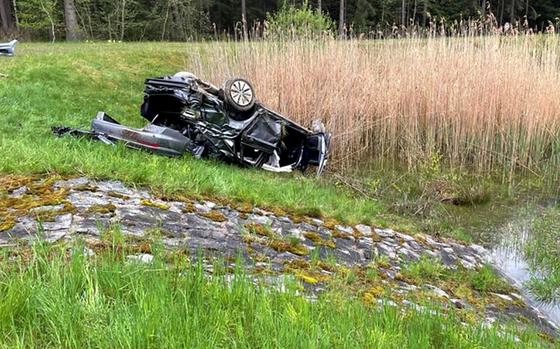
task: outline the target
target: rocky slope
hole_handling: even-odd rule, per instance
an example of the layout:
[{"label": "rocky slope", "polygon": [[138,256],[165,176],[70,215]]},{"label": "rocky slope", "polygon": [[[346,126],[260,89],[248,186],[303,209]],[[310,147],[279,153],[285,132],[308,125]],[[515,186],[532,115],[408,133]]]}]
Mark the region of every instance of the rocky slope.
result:
[{"label": "rocky slope", "polygon": [[250,272],[270,278],[289,275],[301,282],[310,299],[325,291],[343,291],[348,296],[361,297],[366,304],[381,304],[422,311],[446,313],[451,310],[460,315],[466,324],[483,322],[488,326],[512,320],[520,324],[533,323],[547,333],[554,334],[556,329],[538,311],[527,305],[517,291],[502,280],[494,287],[487,287],[486,273],[487,253],[483,247],[436,239],[426,235],[412,235],[364,225],[348,226],[333,220],[291,215],[281,210],[269,211],[247,205],[182,197],[161,198],[146,190],[128,187],[117,181],[98,181],[86,178],[55,178],[5,177],[0,179],[0,243],[5,247],[16,246],[34,239],[45,239],[50,242],[81,239],[86,242],[88,254],[95,255],[95,249],[103,245],[108,232],[118,230],[131,246],[129,258],[147,262],[151,260],[151,251],[146,242],[160,241],[169,251],[186,253],[194,258],[202,254],[211,273],[214,259],[219,258],[232,266],[242,258]]}]

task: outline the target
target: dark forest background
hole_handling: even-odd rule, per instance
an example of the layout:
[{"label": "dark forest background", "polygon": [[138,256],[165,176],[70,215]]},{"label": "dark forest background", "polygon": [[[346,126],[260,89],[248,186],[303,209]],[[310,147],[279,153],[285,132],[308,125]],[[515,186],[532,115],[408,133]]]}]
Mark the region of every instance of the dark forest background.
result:
[{"label": "dark forest background", "polygon": [[7,38],[16,37],[31,40],[127,40],[131,41],[146,40],[171,40],[176,41],[251,37],[256,38],[266,27],[266,21],[283,7],[307,8],[314,11],[321,10],[321,14],[330,21],[334,34],[342,26],[346,32],[355,35],[412,27],[424,28],[437,23],[451,26],[471,21],[491,22],[496,27],[521,27],[535,31],[543,31],[558,24],[560,16],[560,0],[308,0],[134,0],[0,0],[0,37]]}]

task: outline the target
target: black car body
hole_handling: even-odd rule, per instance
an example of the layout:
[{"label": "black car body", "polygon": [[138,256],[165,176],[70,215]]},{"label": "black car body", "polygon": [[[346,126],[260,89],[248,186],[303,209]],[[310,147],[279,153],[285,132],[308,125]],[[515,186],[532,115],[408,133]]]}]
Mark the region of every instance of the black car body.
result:
[{"label": "black car body", "polygon": [[123,141],[131,147],[144,149],[166,155],[179,156],[187,151],[198,157],[211,157],[277,172],[288,172],[298,169],[304,171],[311,166],[316,167],[318,176],[322,173],[328,160],[330,141],[330,135],[322,130],[322,124],[313,132],[256,102],[253,88],[248,81],[238,78],[228,80],[221,89],[188,73],[179,73],[173,76],[146,79],[144,101],[141,108],[141,115],[151,123],[142,129],[134,129],[123,126],[101,111],[92,124],[93,131],[82,131],[65,128],[54,129],[57,134],[89,135],[108,143],[115,141]]}]

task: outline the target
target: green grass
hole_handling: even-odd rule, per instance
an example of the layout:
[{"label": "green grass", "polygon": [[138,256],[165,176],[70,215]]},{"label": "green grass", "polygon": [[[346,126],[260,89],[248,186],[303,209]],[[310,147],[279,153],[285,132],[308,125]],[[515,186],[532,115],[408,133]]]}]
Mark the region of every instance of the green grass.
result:
[{"label": "green grass", "polygon": [[414,281],[418,283],[433,282],[440,282],[443,284],[449,283],[449,288],[457,287],[460,283],[471,289],[481,292],[483,295],[489,292],[508,293],[513,290],[512,286],[500,277],[490,265],[485,265],[478,270],[470,270],[462,268],[455,270],[451,270],[445,267],[439,260],[429,257],[423,256],[420,260],[406,265],[401,272],[406,279]]},{"label": "green grass", "polygon": [[[206,276],[200,264],[190,265],[185,256],[172,258],[157,253],[153,264],[129,263],[117,247],[99,251],[95,257],[85,257],[79,244],[72,246],[68,254],[68,246],[37,245],[29,250],[21,250],[16,254],[5,250],[0,265],[0,347],[13,348],[106,348],[111,347],[134,348],[168,348],[172,347],[205,348],[235,347],[244,348],[509,348],[515,345],[512,328],[501,330],[464,325],[452,314],[445,317],[426,313],[407,312],[391,307],[380,308],[368,306],[357,300],[330,300],[328,293],[313,303],[296,294],[297,284],[288,283],[287,292],[282,293],[273,289],[254,285],[251,279],[238,270],[232,282],[226,282],[222,275]],[[530,331],[515,332],[527,348],[550,345]]]},{"label": "green grass", "polygon": [[495,270],[488,265],[486,265],[476,272],[471,273],[468,278],[471,287],[477,291],[486,292],[491,292],[504,293],[511,292],[513,289],[511,285],[510,285],[494,271]]},{"label": "green grass", "polygon": [[560,237],[560,207],[556,207],[547,209],[538,217],[532,222],[530,237],[524,247],[524,252],[527,258],[530,268],[535,275],[528,283],[529,288],[538,300],[546,302],[560,303],[560,246],[558,242]]},{"label": "green grass", "polygon": [[265,206],[278,206],[300,213],[324,214],[349,222],[372,222],[383,210],[381,205],[373,200],[357,198],[345,189],[335,187],[328,179],[319,180],[297,174],[282,175],[265,173],[260,170],[245,169],[208,160],[200,161],[187,156],[179,159],[160,157],[120,147],[114,148],[75,139],[57,139],[51,134],[50,127],[59,124],[89,129],[92,118],[102,109],[125,124],[138,127],[146,124],[138,113],[143,96],[143,83],[146,78],[170,74],[180,70],[192,70],[190,53],[197,44],[203,53],[207,47],[201,44],[146,43],[138,44],[83,43],[79,44],[23,44],[18,47],[18,57],[1,60],[0,73],[7,74],[7,78],[0,77],[0,173],[40,174],[53,173],[118,179],[130,184],[145,185],[167,193],[200,194],[243,201]]}]

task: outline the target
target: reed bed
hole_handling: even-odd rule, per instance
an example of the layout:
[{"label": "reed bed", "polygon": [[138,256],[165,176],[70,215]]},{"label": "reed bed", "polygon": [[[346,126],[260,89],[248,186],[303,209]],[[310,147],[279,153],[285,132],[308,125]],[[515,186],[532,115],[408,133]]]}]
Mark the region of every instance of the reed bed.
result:
[{"label": "reed bed", "polygon": [[454,169],[501,173],[508,178],[518,171],[544,176],[560,164],[560,50],[557,35],[541,35],[437,37],[390,40],[352,40],[340,41],[332,39],[291,41],[231,43],[201,45],[190,51],[194,71],[204,78],[217,82],[233,75],[245,76],[254,83],[259,99],[265,104],[308,126],[314,118],[321,118],[333,136],[333,165],[338,170],[349,170],[374,161],[385,166],[404,165],[408,168],[437,159],[448,164]]}]

